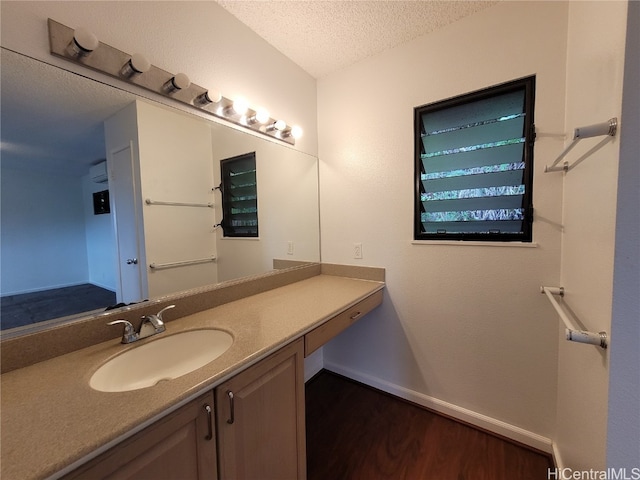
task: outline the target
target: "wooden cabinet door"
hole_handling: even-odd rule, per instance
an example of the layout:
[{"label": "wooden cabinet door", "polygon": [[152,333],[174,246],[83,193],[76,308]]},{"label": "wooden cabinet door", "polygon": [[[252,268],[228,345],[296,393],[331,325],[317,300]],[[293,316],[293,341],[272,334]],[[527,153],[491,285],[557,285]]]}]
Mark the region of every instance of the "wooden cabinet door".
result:
[{"label": "wooden cabinet door", "polygon": [[246,480],[290,480],[306,478],[306,470],[304,412],[303,342],[301,338],[239,374],[216,388],[219,475],[221,479]]},{"label": "wooden cabinet door", "polygon": [[211,480],[217,478],[216,457],[216,444],[213,417],[213,396],[212,392],[200,397],[184,406],[74,471],[64,478],[91,479],[150,479]]}]

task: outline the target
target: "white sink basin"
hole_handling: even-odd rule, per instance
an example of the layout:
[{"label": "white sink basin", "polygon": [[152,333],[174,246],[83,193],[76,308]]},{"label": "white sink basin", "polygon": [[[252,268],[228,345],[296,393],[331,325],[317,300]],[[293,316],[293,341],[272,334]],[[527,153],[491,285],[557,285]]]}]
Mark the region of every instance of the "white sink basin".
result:
[{"label": "white sink basin", "polygon": [[95,390],[107,392],[118,392],[134,390],[152,386],[163,380],[169,380],[179,377],[195,370],[211,362],[229,349],[233,342],[233,338],[229,333],[219,330],[208,329],[188,331],[156,339],[132,348],[110,360],[99,368],[90,379],[90,386]]}]

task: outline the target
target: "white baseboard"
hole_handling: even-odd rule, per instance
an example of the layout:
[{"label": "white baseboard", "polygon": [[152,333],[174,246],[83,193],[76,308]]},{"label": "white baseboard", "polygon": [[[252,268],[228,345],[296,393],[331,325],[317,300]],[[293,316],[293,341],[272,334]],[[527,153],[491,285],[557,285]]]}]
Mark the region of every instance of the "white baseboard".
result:
[{"label": "white baseboard", "polygon": [[552,453],[555,465],[558,471],[561,471],[565,469],[565,465],[562,459],[557,443],[554,440],[552,443]]},{"label": "white baseboard", "polygon": [[45,286],[29,289],[11,291],[2,293],[1,296],[18,295],[42,292],[54,289],[70,287],[81,285],[88,282],[81,282],[79,283],[68,283]]},{"label": "white baseboard", "polygon": [[86,282],[90,284],[110,291],[116,293],[116,290],[114,286],[110,285],[103,284],[93,281],[89,281],[91,282]]},{"label": "white baseboard", "polygon": [[547,453],[556,455],[557,451],[555,444],[550,439],[494,418],[487,416],[400,386],[325,360],[324,368],[375,388],[472,425]]}]

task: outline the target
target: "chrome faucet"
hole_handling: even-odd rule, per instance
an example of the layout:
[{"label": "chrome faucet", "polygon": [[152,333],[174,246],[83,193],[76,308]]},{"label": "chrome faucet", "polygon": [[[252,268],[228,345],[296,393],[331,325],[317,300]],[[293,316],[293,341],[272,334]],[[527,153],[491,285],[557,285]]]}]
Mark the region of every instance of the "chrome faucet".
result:
[{"label": "chrome faucet", "polygon": [[142,316],[142,322],[139,331],[135,332],[133,325],[129,321],[121,319],[106,323],[109,325],[124,324],[124,330],[121,343],[126,344],[163,332],[166,330],[162,317],[163,313],[167,310],[175,307],[175,305],[169,305],[161,310],[156,314]]},{"label": "chrome faucet", "polygon": [[124,332],[122,338],[121,343],[126,344],[134,342],[139,339],[138,334],[136,333],[132,324],[126,320],[120,319],[107,323],[107,325],[115,325],[120,323],[124,324]]}]

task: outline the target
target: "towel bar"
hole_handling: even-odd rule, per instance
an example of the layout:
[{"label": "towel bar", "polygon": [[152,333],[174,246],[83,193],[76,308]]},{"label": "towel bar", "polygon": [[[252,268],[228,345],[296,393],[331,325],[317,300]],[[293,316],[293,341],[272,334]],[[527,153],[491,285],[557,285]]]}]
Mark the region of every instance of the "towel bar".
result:
[{"label": "towel bar", "polygon": [[175,267],[198,264],[202,263],[213,262],[216,260],[216,257],[209,257],[205,258],[185,261],[172,262],[164,263],[151,263],[149,266],[150,269],[159,269]]},{"label": "towel bar", "polygon": [[553,295],[564,296],[564,287],[552,287],[540,286],[540,292],[546,295],[549,300],[563,322],[566,329],[566,339],[575,342],[595,345],[600,347],[606,349],[608,345],[608,338],[606,332],[598,332],[598,333],[581,330],[570,320]]}]

